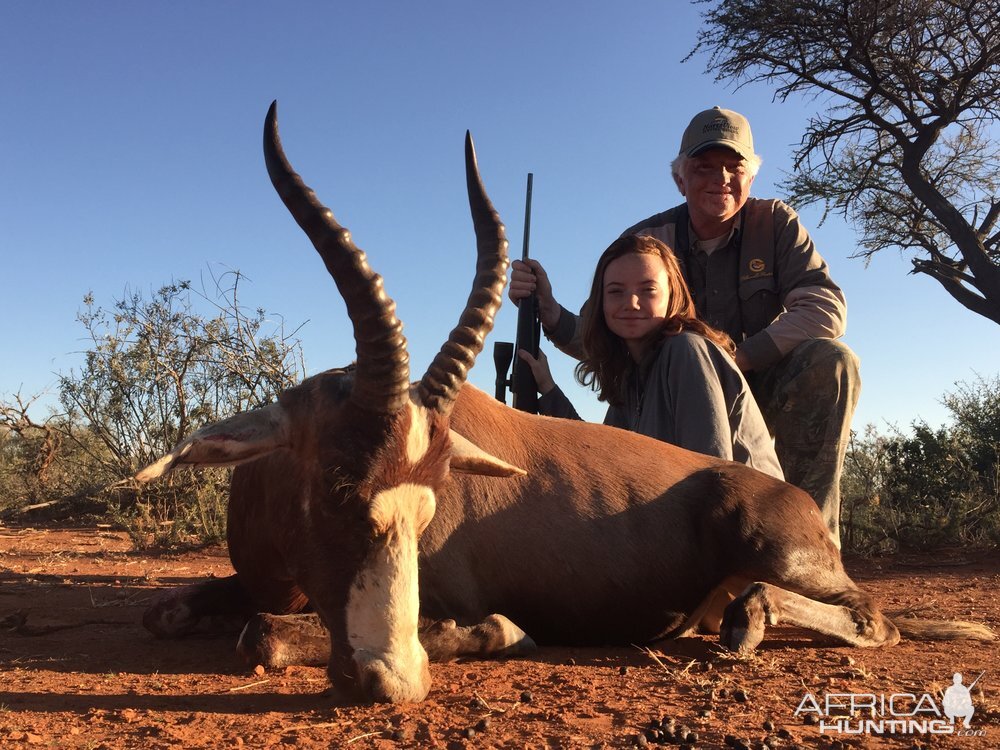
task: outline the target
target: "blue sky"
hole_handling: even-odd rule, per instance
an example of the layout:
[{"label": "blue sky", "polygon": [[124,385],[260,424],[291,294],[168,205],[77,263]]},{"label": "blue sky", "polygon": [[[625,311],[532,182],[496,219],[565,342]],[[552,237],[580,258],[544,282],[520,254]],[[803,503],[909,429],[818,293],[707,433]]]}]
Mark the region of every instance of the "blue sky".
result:
[{"label": "blue sky", "polygon": [[[736,91],[704,74],[704,59],[682,63],[700,26],[699,7],[680,2],[452,2],[284,3],[242,2],[6,2],[0,4],[0,251],[3,273],[0,397],[54,390],[56,374],[80,366],[84,330],[74,319],[87,292],[107,306],[128,287],[149,291],[168,281],[239,268],[249,279],[242,300],[281,314],[292,327],[308,320],[301,333],[310,373],[352,360],[354,344],[342,303],[321,263],[272,190],[261,157],[261,127],[269,103],[278,98],[282,140],[293,164],[369,255],[398,305],[418,377],[454,324],[471,283],[474,245],[464,190],[462,147],[465,129],[473,131],[486,187],[507,225],[513,254],[520,253],[526,173],[535,173],[531,247],[555,279],[558,299],[573,308],[583,301],[598,254],[624,227],[681,201],[668,173],[682,130],[694,112],[718,104],[748,115],[764,165],[752,193],[771,198],[807,120],[823,100],[772,101],[772,91],[759,85]],[[907,275],[908,262],[889,252],[865,266],[850,257],[859,243],[854,232],[836,217],[819,226],[819,211],[801,213],[849,302],[848,342],[861,357],[864,386],[854,426],[945,422],[939,398],[957,382],[1000,372],[997,326],[961,308],[930,279]],[[471,380],[492,390],[492,340],[513,337],[515,309],[507,303]],[[585,416],[598,421],[604,409],[571,382],[571,363],[555,354],[552,369]]]}]

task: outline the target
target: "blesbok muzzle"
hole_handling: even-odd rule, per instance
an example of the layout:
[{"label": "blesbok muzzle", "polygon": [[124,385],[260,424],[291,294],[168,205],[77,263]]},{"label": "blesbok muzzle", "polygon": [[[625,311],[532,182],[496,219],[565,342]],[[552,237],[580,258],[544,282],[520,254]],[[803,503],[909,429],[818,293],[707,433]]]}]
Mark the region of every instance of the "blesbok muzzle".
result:
[{"label": "blesbok muzzle", "polygon": [[412,660],[400,661],[395,658],[381,658],[360,650],[354,654],[354,660],[357,672],[358,686],[364,699],[373,702],[396,703],[418,702],[423,700],[430,690],[431,680],[427,656],[421,647],[418,653],[414,653]]}]

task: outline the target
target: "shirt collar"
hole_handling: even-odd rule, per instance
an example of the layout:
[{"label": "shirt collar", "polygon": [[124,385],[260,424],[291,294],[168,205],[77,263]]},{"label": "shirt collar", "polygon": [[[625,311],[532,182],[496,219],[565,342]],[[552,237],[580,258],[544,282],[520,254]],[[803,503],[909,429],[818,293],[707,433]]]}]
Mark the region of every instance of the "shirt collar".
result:
[{"label": "shirt collar", "polygon": [[741,230],[743,212],[741,210],[737,215],[728,233],[724,236],[703,241],[698,239],[689,220],[688,223],[688,235],[692,240],[691,245],[695,252],[703,252],[710,255],[716,251],[729,245]]}]

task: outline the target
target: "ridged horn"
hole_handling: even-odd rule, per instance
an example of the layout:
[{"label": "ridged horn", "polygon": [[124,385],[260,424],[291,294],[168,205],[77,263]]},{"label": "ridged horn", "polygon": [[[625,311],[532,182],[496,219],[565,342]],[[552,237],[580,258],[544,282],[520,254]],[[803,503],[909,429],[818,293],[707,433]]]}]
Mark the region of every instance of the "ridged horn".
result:
[{"label": "ridged horn", "polygon": [[486,336],[492,329],[495,316],[501,302],[508,262],[505,229],[485,190],[479,173],[471,134],[467,130],[465,149],[467,184],[470,207],[477,243],[477,265],[472,290],[458,323],[422,378],[418,387],[418,393],[423,404],[427,407],[446,414],[450,412],[455,399],[478,355],[483,348]]},{"label": "ridged horn", "polygon": [[401,324],[395,314],[395,303],[385,292],[382,278],[369,267],[365,254],[353,242],[349,231],[338,223],[331,212],[291,167],[283,151],[278,131],[276,101],[271,104],[265,123],[263,142],[266,167],[272,183],[287,208],[314,245],[344,300],[353,326],[356,343],[357,367],[351,399],[364,409],[381,414],[391,414],[403,408],[408,400],[409,358]]}]

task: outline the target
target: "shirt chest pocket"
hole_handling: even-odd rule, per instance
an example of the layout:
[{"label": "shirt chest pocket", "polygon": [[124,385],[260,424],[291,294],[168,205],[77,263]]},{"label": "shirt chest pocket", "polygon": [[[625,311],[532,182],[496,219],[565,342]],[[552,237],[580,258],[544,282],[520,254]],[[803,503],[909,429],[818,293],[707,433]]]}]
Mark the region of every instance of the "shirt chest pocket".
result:
[{"label": "shirt chest pocket", "polygon": [[781,310],[781,306],[778,297],[776,280],[773,275],[764,275],[746,280],[741,280],[739,287],[739,294],[741,311],[745,333],[749,336],[753,335],[771,323]]},{"label": "shirt chest pocket", "polygon": [[770,274],[739,281],[739,295],[741,300],[745,301],[750,299],[761,292],[765,292],[776,297],[776,283],[773,274]]}]

